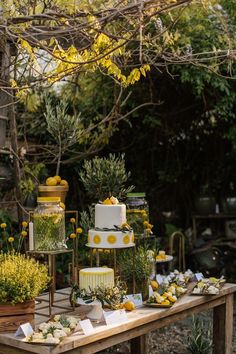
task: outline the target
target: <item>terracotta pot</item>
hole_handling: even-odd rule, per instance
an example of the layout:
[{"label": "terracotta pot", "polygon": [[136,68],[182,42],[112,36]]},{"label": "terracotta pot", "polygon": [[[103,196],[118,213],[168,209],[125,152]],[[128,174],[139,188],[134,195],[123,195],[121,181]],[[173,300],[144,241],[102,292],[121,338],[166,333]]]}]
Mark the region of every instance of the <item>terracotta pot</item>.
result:
[{"label": "terracotta pot", "polygon": [[19,326],[20,325],[27,322],[30,322],[33,327],[34,323],[35,302],[34,300],[31,300],[13,305],[10,303],[6,303],[0,304],[0,332],[12,332],[16,331]]},{"label": "terracotta pot", "polygon": [[67,186],[51,186],[39,185],[38,190],[40,198],[41,197],[60,197],[61,201],[61,202],[65,203],[66,196],[69,189],[69,187]]}]

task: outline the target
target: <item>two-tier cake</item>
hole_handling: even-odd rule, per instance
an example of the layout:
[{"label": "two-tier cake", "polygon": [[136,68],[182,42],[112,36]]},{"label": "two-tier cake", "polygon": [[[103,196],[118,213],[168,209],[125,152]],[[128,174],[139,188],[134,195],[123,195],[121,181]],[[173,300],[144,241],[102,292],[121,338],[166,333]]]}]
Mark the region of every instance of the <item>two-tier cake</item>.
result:
[{"label": "two-tier cake", "polygon": [[95,209],[95,229],[90,229],[88,235],[88,242],[86,246],[96,248],[123,248],[130,247],[134,246],[134,235],[132,230],[127,223],[126,216],[126,208],[125,204],[119,203],[117,199],[113,197],[107,199],[101,204],[96,204]]}]

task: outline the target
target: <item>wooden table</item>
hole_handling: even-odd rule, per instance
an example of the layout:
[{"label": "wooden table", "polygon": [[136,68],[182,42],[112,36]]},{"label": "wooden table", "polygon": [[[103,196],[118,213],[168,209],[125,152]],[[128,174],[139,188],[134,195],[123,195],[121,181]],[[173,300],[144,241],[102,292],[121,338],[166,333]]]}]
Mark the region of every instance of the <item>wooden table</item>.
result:
[{"label": "wooden table", "polygon": [[184,295],[172,308],[166,309],[158,309],[142,307],[128,314],[128,322],[120,324],[109,326],[102,324],[97,325],[95,333],[91,335],[75,334],[66,339],[59,345],[55,347],[35,345],[23,343],[12,334],[0,334],[0,353],[9,354],[37,353],[42,354],[56,354],[60,353],[77,354],[92,354],[116,344],[129,340],[131,341],[131,352],[134,354],[145,354],[148,352],[146,348],[146,339],[145,335],[151,331],[171,324],[193,314],[206,310],[213,309],[213,328],[214,354],[232,354],[233,312],[233,296],[236,291],[236,284],[226,284],[219,295],[215,296],[198,296]]}]

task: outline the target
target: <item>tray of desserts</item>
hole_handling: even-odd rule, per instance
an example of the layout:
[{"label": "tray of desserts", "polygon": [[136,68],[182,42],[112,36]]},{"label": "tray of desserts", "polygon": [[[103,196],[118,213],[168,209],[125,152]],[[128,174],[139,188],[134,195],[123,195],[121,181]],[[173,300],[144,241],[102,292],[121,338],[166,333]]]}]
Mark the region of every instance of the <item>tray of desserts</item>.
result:
[{"label": "tray of desserts", "polygon": [[225,279],[223,278],[219,278],[219,279],[212,277],[208,278],[204,278],[198,281],[194,287],[191,293],[191,295],[201,296],[204,295],[218,295],[225,282]]}]

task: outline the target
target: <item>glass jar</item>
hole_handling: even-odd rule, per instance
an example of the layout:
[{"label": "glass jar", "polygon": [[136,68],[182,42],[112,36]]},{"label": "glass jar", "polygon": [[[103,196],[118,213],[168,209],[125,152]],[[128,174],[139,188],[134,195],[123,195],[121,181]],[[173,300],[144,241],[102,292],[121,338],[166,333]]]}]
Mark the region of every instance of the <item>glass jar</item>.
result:
[{"label": "glass jar", "polygon": [[143,193],[129,193],[128,192],[126,201],[127,213],[127,221],[129,225],[133,228],[135,234],[144,234],[147,226],[149,222],[149,208],[148,203],[145,198],[147,194]]},{"label": "glass jar", "polygon": [[61,250],[67,248],[66,244],[65,235],[65,215],[64,211],[60,206],[60,198],[56,197],[38,197],[37,199],[38,205],[35,210],[33,214],[33,224],[34,250],[50,251]]}]

